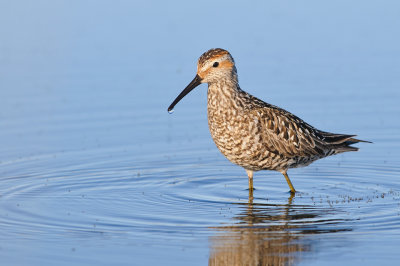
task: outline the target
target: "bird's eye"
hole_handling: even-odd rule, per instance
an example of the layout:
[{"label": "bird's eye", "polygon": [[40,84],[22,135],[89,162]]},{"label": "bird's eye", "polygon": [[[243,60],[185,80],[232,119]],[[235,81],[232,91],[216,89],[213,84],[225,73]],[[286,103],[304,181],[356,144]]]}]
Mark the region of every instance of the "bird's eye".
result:
[{"label": "bird's eye", "polygon": [[213,67],[215,67],[215,68],[219,66],[219,62],[214,62]]}]

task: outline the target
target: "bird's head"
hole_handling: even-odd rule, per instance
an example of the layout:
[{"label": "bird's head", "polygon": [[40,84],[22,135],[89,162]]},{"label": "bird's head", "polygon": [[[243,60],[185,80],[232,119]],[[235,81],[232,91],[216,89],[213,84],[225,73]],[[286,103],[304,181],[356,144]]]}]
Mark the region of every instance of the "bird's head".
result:
[{"label": "bird's head", "polygon": [[228,51],[220,48],[214,48],[216,49],[211,49],[201,55],[198,61],[197,68],[197,73],[195,77],[189,84],[178,96],[169,107],[167,111],[171,112],[176,104],[186,95],[192,90],[196,87],[202,83],[206,83],[210,84],[219,82],[224,81],[230,81],[237,82],[237,77],[235,63],[233,58]]}]

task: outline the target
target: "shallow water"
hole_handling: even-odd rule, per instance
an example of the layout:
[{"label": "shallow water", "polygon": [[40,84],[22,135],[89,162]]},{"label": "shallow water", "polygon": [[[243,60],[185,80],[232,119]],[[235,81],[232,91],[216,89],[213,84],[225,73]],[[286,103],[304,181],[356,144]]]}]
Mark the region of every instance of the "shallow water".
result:
[{"label": "shallow water", "polygon": [[[387,2],[386,7],[367,2],[337,3],[328,7],[316,1],[305,6],[283,6],[271,3],[259,3],[249,6],[203,3],[212,8],[206,15],[196,6],[177,4],[120,2],[111,4],[105,1],[78,3],[45,1],[34,4],[27,1],[23,6],[11,3],[1,4],[0,85],[0,265],[125,265],[275,265],[284,264],[319,265],[396,263],[399,259],[400,231],[400,107],[398,103],[400,94],[400,40],[395,31],[400,25],[397,2]],[[262,99],[291,111],[320,129],[342,133],[354,133],[374,144],[359,144],[360,151],[323,159],[305,168],[290,170],[289,174],[299,194],[291,198],[286,182],[280,173],[264,171],[255,173],[253,198],[249,198],[245,171],[225,160],[214,145],[208,131],[206,116],[206,85],[200,86],[177,105],[173,114],[166,113],[167,106],[194,76],[197,56],[215,45],[230,49],[237,63],[241,87]],[[212,29],[206,34],[198,31],[200,27]],[[226,22],[232,16],[246,19]]]}]

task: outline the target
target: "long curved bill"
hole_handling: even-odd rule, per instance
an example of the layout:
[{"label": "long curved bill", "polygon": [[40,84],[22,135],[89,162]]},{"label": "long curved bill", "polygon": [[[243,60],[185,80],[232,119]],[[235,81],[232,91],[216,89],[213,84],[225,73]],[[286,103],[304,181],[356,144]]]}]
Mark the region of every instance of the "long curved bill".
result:
[{"label": "long curved bill", "polygon": [[195,77],[190,83],[177,97],[168,108],[168,112],[172,112],[173,110],[173,109],[178,102],[191,91],[199,85],[201,84],[201,77],[198,75],[195,76]]}]

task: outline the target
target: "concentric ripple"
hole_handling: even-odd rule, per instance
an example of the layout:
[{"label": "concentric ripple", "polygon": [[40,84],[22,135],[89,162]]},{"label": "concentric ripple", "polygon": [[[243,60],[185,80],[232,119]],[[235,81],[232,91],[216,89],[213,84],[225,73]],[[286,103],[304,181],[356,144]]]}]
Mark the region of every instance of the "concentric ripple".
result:
[{"label": "concentric ripple", "polygon": [[[139,157],[128,150],[123,151],[111,150],[91,150],[30,158],[3,163],[3,171],[8,174],[1,180],[1,206],[0,223],[3,229],[2,242],[19,239],[23,242],[37,241],[56,242],[64,238],[64,245],[75,249],[77,238],[81,241],[92,238],[120,245],[124,243],[144,247],[154,245],[167,248],[184,246],[196,249],[200,244],[195,239],[210,239],[209,263],[218,265],[221,261],[239,260],[243,263],[253,260],[299,262],[301,257],[307,257],[326,238],[349,245],[365,234],[390,235],[400,230],[400,200],[399,183],[388,178],[399,170],[375,165],[369,165],[327,160],[310,167],[291,171],[292,180],[300,192],[293,197],[288,191],[287,185],[278,172],[258,172],[255,177],[254,198],[249,198],[246,176],[241,169],[226,162],[216,151],[198,150],[195,158],[189,150],[182,149],[173,156],[159,155],[143,155]],[[385,177],[385,182],[376,182],[377,176]],[[72,162],[77,155],[81,160]],[[55,261],[59,255],[53,254]],[[30,171],[35,164],[35,171]]]}]

